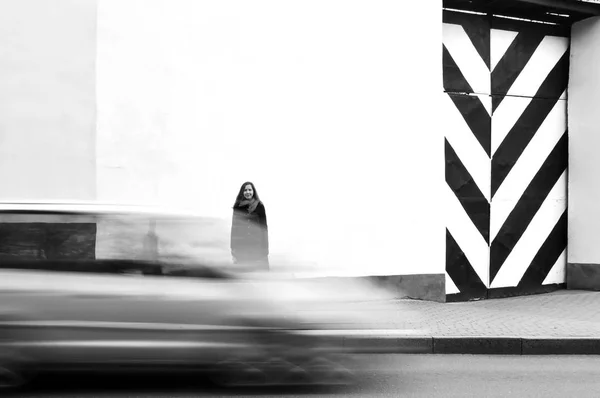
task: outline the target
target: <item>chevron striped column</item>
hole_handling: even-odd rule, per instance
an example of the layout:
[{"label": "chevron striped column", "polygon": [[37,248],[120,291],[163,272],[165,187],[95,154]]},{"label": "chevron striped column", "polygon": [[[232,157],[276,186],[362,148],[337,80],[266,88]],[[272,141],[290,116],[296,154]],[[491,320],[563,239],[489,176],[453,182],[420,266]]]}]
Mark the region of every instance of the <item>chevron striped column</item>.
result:
[{"label": "chevron striped column", "polygon": [[491,107],[489,70],[490,60],[489,46],[485,40],[485,35],[489,35],[489,25],[484,18],[444,12],[443,37],[444,88],[447,94],[445,108],[445,135],[446,187],[444,200],[446,204],[446,293],[464,298],[485,297],[489,283],[489,230],[491,178],[490,166],[491,144]]},{"label": "chevron striped column", "polygon": [[443,76],[447,101],[443,110],[446,128],[445,134],[446,186],[446,292],[450,301],[538,292],[565,281],[567,228],[566,197],[567,138],[566,123],[566,94],[568,74],[569,46],[568,32],[559,27],[508,20],[495,17],[452,12],[446,10],[444,14],[443,35]]},{"label": "chevron striped column", "polygon": [[566,93],[568,74],[569,38],[544,34],[538,30],[503,30],[491,29],[491,79],[492,103],[491,156],[490,263],[490,296],[507,294],[507,290],[538,291],[545,285],[564,282],[567,223],[566,215],[567,169]]}]

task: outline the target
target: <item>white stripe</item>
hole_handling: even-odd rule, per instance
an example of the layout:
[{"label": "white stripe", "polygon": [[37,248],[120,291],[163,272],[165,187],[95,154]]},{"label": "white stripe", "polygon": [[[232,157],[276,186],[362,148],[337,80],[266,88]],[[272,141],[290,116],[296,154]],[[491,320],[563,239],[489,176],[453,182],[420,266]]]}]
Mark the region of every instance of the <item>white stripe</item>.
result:
[{"label": "white stripe", "polygon": [[491,148],[491,154],[494,155],[496,151],[531,101],[532,98],[519,97],[511,98],[505,97],[493,114],[492,121]]},{"label": "white stripe", "polygon": [[[566,125],[566,101],[557,101],[557,103],[548,115],[497,191],[492,199],[490,226],[490,242],[494,239],[512,210],[511,206],[495,206],[496,203],[518,199],[538,172],[558,142],[565,133]],[[504,101],[514,101],[519,99],[506,97]]]},{"label": "white stripe", "polygon": [[518,21],[530,22],[539,24],[552,25],[558,25],[557,23],[544,21],[540,20],[524,18],[510,16],[498,14],[493,14],[493,17],[501,18],[506,19]]},{"label": "white stripe", "polygon": [[456,196],[446,183],[446,200],[446,224],[449,231],[452,235],[454,239],[464,253],[473,268],[483,283],[488,287],[489,273],[489,248],[487,243],[477,228],[473,223],[467,214]]},{"label": "white stripe", "polygon": [[453,294],[460,293],[460,291],[451,278],[447,272],[445,274],[445,293],[448,294]]},{"label": "white stripe", "polygon": [[542,285],[562,283],[565,283],[566,279],[566,265],[567,261],[566,248],[565,248],[553,266],[545,279],[542,283]]},{"label": "white stripe", "polygon": [[569,39],[564,37],[548,36],[546,35],[536,50],[508,91],[507,95],[528,96],[534,96],[548,75],[566,51],[568,47]]},{"label": "white stripe", "polygon": [[505,30],[491,29],[490,38],[490,52],[491,70],[493,71],[496,66],[519,32]]},{"label": "white stripe", "polygon": [[567,95],[567,90],[565,90],[559,98],[561,100],[567,100],[568,94]]},{"label": "white stripe", "polygon": [[484,196],[489,201],[491,189],[490,177],[491,175],[491,163],[487,154],[465,121],[459,110],[457,109],[449,95],[446,95],[446,111],[443,119],[446,125],[446,138],[465,167],[468,171]]},{"label": "white stripe", "polygon": [[453,24],[443,24],[443,42],[456,64],[475,93],[489,94],[491,85],[489,70],[484,61],[479,54],[462,26]]},{"label": "white stripe", "polygon": [[567,178],[567,174],[565,170],[554,186],[551,192],[533,218],[530,224],[505,261],[491,284],[491,288],[508,287],[517,286],[522,277],[540,248],[566,209],[566,199],[553,199],[566,190]]},{"label": "white stripe", "polygon": [[[560,37],[546,36],[525,67],[509,90],[508,95],[526,96],[520,98],[516,98],[512,101],[506,101],[509,99],[505,97],[494,113],[494,118],[492,118],[492,155],[494,154],[509,132],[531,101],[531,97],[535,94],[549,73],[567,49],[568,45],[568,39]],[[566,99],[566,91],[561,94],[560,99]]]},{"label": "white stripe", "polygon": [[489,116],[491,117],[493,112],[492,111],[492,97],[490,96],[479,96],[479,98],[486,110]]},{"label": "white stripe", "polygon": [[464,10],[451,8],[443,7],[443,10],[455,12],[460,13],[476,15],[487,15],[487,13],[485,13],[473,11]]}]

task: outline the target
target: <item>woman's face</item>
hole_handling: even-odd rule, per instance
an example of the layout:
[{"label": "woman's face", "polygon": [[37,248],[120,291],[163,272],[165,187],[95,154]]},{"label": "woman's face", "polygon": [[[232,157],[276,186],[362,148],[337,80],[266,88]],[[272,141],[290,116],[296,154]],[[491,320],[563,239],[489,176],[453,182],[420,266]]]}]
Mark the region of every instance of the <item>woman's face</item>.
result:
[{"label": "woman's face", "polygon": [[244,198],[248,200],[252,199],[254,195],[254,191],[252,187],[253,186],[249,184],[245,186],[244,191]]}]

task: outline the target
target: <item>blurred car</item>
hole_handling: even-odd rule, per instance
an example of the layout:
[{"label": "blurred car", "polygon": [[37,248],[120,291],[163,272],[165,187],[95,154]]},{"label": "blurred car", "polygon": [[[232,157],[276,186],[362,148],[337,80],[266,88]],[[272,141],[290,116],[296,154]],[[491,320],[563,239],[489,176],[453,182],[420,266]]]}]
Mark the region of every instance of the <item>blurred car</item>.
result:
[{"label": "blurred car", "polygon": [[15,387],[25,384],[35,373],[51,371],[206,371],[216,383],[226,386],[297,384],[346,384],[353,378],[342,359],[349,352],[343,343],[344,333],[338,327],[374,315],[356,310],[352,302],[358,290],[348,286],[294,279],[275,274],[267,275],[239,272],[232,268],[228,243],[228,221],[139,207],[53,204],[2,204],[0,210],[0,387]]}]

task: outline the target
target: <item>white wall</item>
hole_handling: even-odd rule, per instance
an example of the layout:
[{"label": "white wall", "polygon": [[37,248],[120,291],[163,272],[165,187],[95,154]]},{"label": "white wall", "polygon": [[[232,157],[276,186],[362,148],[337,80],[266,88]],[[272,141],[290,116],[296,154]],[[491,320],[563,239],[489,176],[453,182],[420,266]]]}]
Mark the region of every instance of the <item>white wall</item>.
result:
[{"label": "white wall", "polygon": [[99,201],[171,204],[202,209],[209,214],[230,217],[232,203],[242,182],[253,180],[266,206],[270,230],[272,261],[280,260],[285,256],[312,264],[320,274],[411,274],[444,272],[445,235],[440,195],[444,180],[443,121],[436,116],[442,96],[441,69],[441,1],[420,2],[315,0],[289,1],[106,0],[99,2],[97,83],[98,91],[97,150],[97,188]]},{"label": "white wall", "polygon": [[600,234],[600,182],[597,177],[600,173],[600,158],[597,153],[600,146],[600,134],[598,130],[600,123],[600,114],[597,107],[600,102],[600,73],[597,66],[600,62],[600,18],[595,17],[577,23],[572,27],[569,88],[568,93],[569,158],[568,235],[568,263],[600,263],[600,246],[597,239]]},{"label": "white wall", "polygon": [[0,135],[0,200],[74,200],[95,199],[95,116],[96,0],[67,1],[20,0],[0,2]]}]

